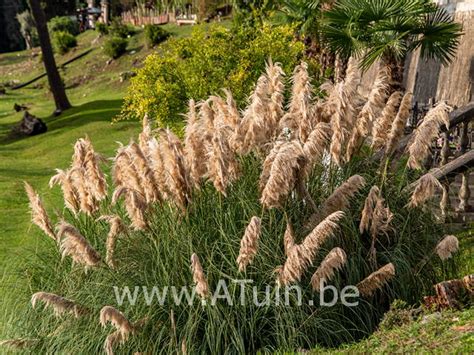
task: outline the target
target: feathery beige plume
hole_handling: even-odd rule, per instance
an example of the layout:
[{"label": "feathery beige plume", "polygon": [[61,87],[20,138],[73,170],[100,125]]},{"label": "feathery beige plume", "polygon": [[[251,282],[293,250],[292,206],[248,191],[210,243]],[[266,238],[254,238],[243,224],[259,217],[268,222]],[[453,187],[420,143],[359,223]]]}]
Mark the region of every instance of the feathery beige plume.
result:
[{"label": "feathery beige plume", "polygon": [[123,187],[135,190],[136,191],[145,196],[145,193],[140,180],[140,177],[137,170],[134,166],[128,147],[124,146],[121,144],[117,150],[117,154],[113,159],[113,168],[112,166],[114,184],[117,189]]},{"label": "feathery beige plume", "polygon": [[290,251],[295,245],[295,236],[293,227],[290,221],[288,221],[287,224],[284,235],[284,247],[285,255],[288,256]]},{"label": "feathery beige plume", "polygon": [[80,205],[78,193],[74,185],[70,170],[65,171],[60,169],[56,169],[56,175],[52,176],[49,182],[50,189],[56,184],[59,184],[63,193],[63,197],[65,205],[69,210],[75,214],[80,210]]},{"label": "feathery beige plume", "polygon": [[321,160],[323,156],[324,152],[329,146],[330,141],[332,132],[329,124],[322,122],[318,122],[312,132],[309,135],[306,141],[303,146],[304,154],[307,162],[306,165],[306,176],[310,172],[316,162]]},{"label": "feathery beige plume", "polygon": [[156,183],[163,199],[167,199],[171,196],[167,186],[166,176],[167,174],[164,169],[164,165],[163,156],[161,150],[160,144],[156,138],[152,138],[149,143],[150,164],[150,168],[152,169]]},{"label": "feathery beige plume", "polygon": [[85,266],[86,270],[91,267],[98,266],[101,260],[100,255],[79,232],[74,226],[73,226],[63,220],[58,223],[57,228],[57,235],[60,240],[60,251],[63,258],[66,256],[70,256],[74,262]]},{"label": "feathery beige plume", "polygon": [[279,123],[284,113],[283,106],[284,108],[284,96],[285,86],[283,80],[285,74],[282,69],[280,63],[273,63],[271,59],[269,59],[266,64],[266,73],[268,80],[268,89],[269,99],[268,108],[269,114],[267,119],[269,122],[270,129],[272,133],[273,136],[278,128]]},{"label": "feathery beige plume", "polygon": [[[93,146],[88,137],[79,139],[75,144],[71,170],[76,173],[73,176],[73,181],[78,192],[81,202],[81,210],[86,213],[90,214],[92,213],[91,209],[97,209],[97,201],[103,200],[107,194],[107,186],[105,176],[99,166],[99,161],[104,160],[100,155],[95,152]],[[85,198],[87,202],[82,201]]]},{"label": "feathery beige plume", "polygon": [[241,119],[239,111],[237,107],[237,105],[234,99],[231,91],[227,89],[222,89],[226,96],[227,113],[226,117],[225,124],[232,128],[235,132],[239,124]]},{"label": "feathery beige plume", "polygon": [[[126,150],[129,155],[130,159],[133,163],[134,170],[137,172],[139,179],[144,195],[147,204],[148,204],[162,200],[161,195],[159,189],[159,185],[155,178],[153,171],[151,170],[149,162],[139,145],[132,141],[126,149]],[[147,152],[150,154],[149,147]]]},{"label": "feathery beige plume", "polygon": [[364,297],[369,297],[373,295],[375,291],[379,289],[391,279],[395,276],[395,268],[393,264],[389,263],[372,273],[356,285],[358,289],[361,296]]},{"label": "feathery beige plume", "polygon": [[38,339],[17,338],[19,339],[12,339],[0,340],[0,346],[4,346],[9,347],[13,349],[17,349],[20,350],[32,347],[38,342]]},{"label": "feathery beige plume", "polygon": [[423,204],[434,196],[436,189],[442,190],[442,185],[432,174],[428,173],[420,178],[416,183],[415,188],[408,204],[409,208],[417,207]]},{"label": "feathery beige plume", "polygon": [[79,198],[79,202],[80,210],[88,215],[92,215],[99,209],[98,200],[94,198],[90,190],[85,174],[85,168],[76,167],[71,169],[71,178],[73,185],[77,191],[77,195]]},{"label": "feathery beige plume", "polygon": [[72,167],[79,168],[83,167],[84,165],[85,157],[90,147],[90,142],[87,136],[85,138],[81,138],[76,141],[74,145],[74,152],[72,158]]},{"label": "feathery beige plume", "polygon": [[261,230],[261,219],[253,215],[250,222],[246,228],[244,235],[241,240],[239,254],[237,260],[238,267],[240,272],[243,272],[249,264],[251,264],[253,260],[257,253],[258,244],[258,240],[260,236]]},{"label": "feathery beige plume", "polygon": [[453,253],[457,252],[459,248],[459,242],[457,238],[455,236],[451,235],[447,235],[437,244],[435,250],[439,257],[443,260],[445,260],[451,257]]},{"label": "feathery beige plume", "polygon": [[344,157],[343,151],[343,147],[345,147],[354,127],[356,118],[355,113],[355,103],[360,98],[357,90],[360,80],[361,73],[359,67],[359,62],[353,56],[349,60],[344,81],[337,83],[331,91],[327,101],[324,106],[322,114],[328,116],[331,123],[333,135],[332,137],[329,151],[333,162],[340,166]]},{"label": "feathery beige plume", "polygon": [[116,268],[115,257],[114,259],[116,241],[120,234],[124,233],[126,231],[126,227],[119,216],[115,215],[104,215],[97,220],[103,220],[110,224],[110,228],[109,232],[107,236],[106,245],[106,262],[112,269]]},{"label": "feathery beige plume", "polygon": [[315,213],[310,216],[306,224],[305,229],[307,230],[311,229],[327,216],[332,213],[339,210],[346,210],[349,206],[350,200],[365,184],[365,180],[362,176],[358,175],[353,175],[346,181],[337,188],[334,191],[325,201],[322,205],[320,211]]},{"label": "feathery beige plume", "polygon": [[149,120],[148,114],[145,114],[142,121],[142,130],[139,135],[139,146],[144,155],[148,158],[149,154],[148,147],[148,142],[151,140],[152,136],[152,129],[150,119]]},{"label": "feathery beige plume", "polygon": [[380,189],[374,185],[371,189],[365,201],[363,210],[361,215],[361,219],[359,227],[359,230],[361,234],[365,231],[369,231],[370,222],[372,218],[376,204],[380,195]]},{"label": "feathery beige plume", "polygon": [[385,201],[381,195],[380,191],[377,186],[373,186],[365,202],[364,209],[362,213],[362,217],[360,227],[360,231],[362,234],[364,230],[368,230],[371,237],[371,245],[369,251],[369,260],[374,268],[377,267],[376,248],[375,244],[379,235],[384,234],[388,236],[388,233],[393,230],[391,223],[393,219],[393,214],[388,207],[385,207]]},{"label": "feathery beige plume", "polygon": [[142,230],[146,229],[148,225],[147,222],[146,217],[148,206],[145,199],[143,195],[136,191],[125,187],[122,187],[115,190],[112,199],[112,204],[115,204],[121,196],[124,196],[125,202],[125,206],[128,216],[132,222],[131,226],[136,230]]},{"label": "feathery beige plume", "polygon": [[206,157],[207,151],[205,142],[203,138],[206,133],[202,126],[202,122],[198,120],[194,100],[189,100],[189,109],[186,115],[186,122],[184,141],[184,151],[191,178],[198,187],[199,183],[207,171],[206,162]]},{"label": "feathery beige plume", "polygon": [[165,179],[167,189],[174,202],[184,211],[191,200],[191,191],[193,186],[186,163],[182,145],[178,137],[168,129],[161,131],[160,138],[160,147],[162,156],[163,168],[162,172],[166,174]]},{"label": "feathery beige plume", "polygon": [[240,169],[238,162],[234,154],[229,145],[228,141],[224,135],[223,130],[217,129],[212,140],[212,145],[208,155],[208,177],[213,183],[216,190],[226,196],[226,190],[229,184],[237,178],[237,175]]},{"label": "feathery beige plume", "polygon": [[62,297],[52,293],[42,292],[38,292],[33,294],[31,299],[32,307],[35,308],[38,301],[42,302],[47,306],[53,308],[54,314],[58,317],[66,313],[73,314],[77,318],[89,312],[85,308],[71,300]]},{"label": "feathery beige plume", "polygon": [[373,149],[380,149],[384,147],[388,140],[388,135],[391,129],[392,124],[397,116],[398,107],[402,98],[402,93],[399,91],[395,91],[389,98],[380,116],[375,121],[372,130],[372,145],[371,145]]},{"label": "feathery beige plume", "polygon": [[30,211],[31,209],[32,222],[36,225],[47,235],[56,241],[57,239],[56,235],[53,230],[52,224],[41,200],[38,194],[34,190],[30,184],[25,181],[24,184],[25,188],[29,201]]},{"label": "feathery beige plume", "polygon": [[338,222],[343,218],[344,214],[342,211],[337,211],[330,215],[314,228],[312,232],[305,238],[301,244],[295,245],[288,250],[288,255],[285,264],[277,270],[279,273],[277,281],[279,285],[283,285],[284,286],[300,280],[302,275],[309,265],[311,265],[318,251],[324,242],[329,238],[334,235],[335,231],[338,227]]},{"label": "feathery beige plume", "polygon": [[264,74],[259,77],[254,90],[249,98],[249,105],[244,111],[241,123],[238,128],[236,134],[236,140],[241,142],[239,152],[244,154],[247,153],[253,149],[258,149],[265,145],[271,138],[271,126],[267,126],[266,118],[268,115],[268,77]]},{"label": "feathery beige plume", "polygon": [[308,66],[306,62],[302,62],[294,68],[292,79],[292,91],[288,111],[282,119],[282,124],[281,128],[287,127],[293,130],[297,131],[297,135],[301,142],[306,142],[306,140],[313,128],[313,122],[311,122],[310,107],[312,92],[313,90],[308,73]]},{"label": "feathery beige plume", "polygon": [[266,185],[270,176],[271,172],[272,166],[276,158],[281,147],[285,142],[286,141],[281,140],[277,140],[274,144],[272,148],[266,157],[263,163],[262,170],[259,181],[259,189],[260,193],[262,192]]},{"label": "feathery beige plume", "polygon": [[453,109],[445,103],[441,102],[435,107],[430,110],[414,133],[414,138],[408,149],[409,153],[409,158],[407,164],[408,167],[412,169],[422,169],[424,163],[429,154],[430,154],[432,142],[438,137],[441,126],[444,125],[449,129],[449,113]]},{"label": "feathery beige plume", "polygon": [[193,280],[196,286],[196,291],[198,295],[202,298],[207,298],[209,295],[209,288],[206,276],[203,270],[198,256],[194,253],[191,257],[191,267],[193,275]]},{"label": "feathery beige plume", "polygon": [[113,355],[114,353],[113,348],[120,344],[121,344],[125,343],[127,339],[121,332],[117,330],[107,336],[103,346],[104,350],[107,355]]},{"label": "feathery beige plume", "polygon": [[[282,203],[294,188],[298,174],[305,164],[305,158],[303,149],[301,145],[298,141],[295,140],[283,143],[279,148],[275,156],[271,165],[270,173],[268,175],[268,179],[262,191],[260,202],[266,208],[280,207]],[[263,166],[268,165],[265,162]],[[266,178],[266,174],[262,177]]]},{"label": "feathery beige plume", "polygon": [[124,316],[124,314],[113,307],[109,306],[104,306],[100,312],[100,324],[104,327],[106,327],[107,323],[111,323],[121,335],[121,342],[127,341],[129,336],[134,332],[134,327],[132,323]]},{"label": "feathery beige plume", "polygon": [[346,254],[343,249],[336,247],[329,252],[313,275],[311,279],[311,283],[313,290],[319,292],[321,286],[324,286],[327,281],[331,280],[337,270],[339,270],[345,264],[347,259]]},{"label": "feathery beige plume", "polygon": [[107,184],[105,176],[101,170],[99,166],[99,161],[103,159],[94,151],[91,143],[84,159],[84,172],[87,185],[90,192],[96,200],[100,201],[106,198],[107,194]]},{"label": "feathery beige plume", "polygon": [[371,224],[370,233],[374,240],[378,235],[383,234],[387,235],[387,234],[394,229],[390,225],[393,219],[393,214],[388,207],[384,206],[385,200],[380,196],[379,196],[376,203],[372,216]]},{"label": "feathery beige plume", "polygon": [[398,112],[388,135],[388,141],[386,145],[386,154],[388,155],[392,154],[395,150],[398,143],[400,139],[403,135],[406,124],[409,117],[411,104],[413,95],[408,91],[403,97],[400,104]]},{"label": "feathery beige plume", "polygon": [[382,109],[386,98],[388,86],[388,77],[387,68],[384,67],[379,70],[374,84],[366,102],[357,116],[356,125],[352,130],[352,133],[348,143],[346,154],[346,161],[350,161],[353,155],[360,147],[362,143],[372,129],[373,123],[376,117]]},{"label": "feathery beige plume", "polygon": [[370,191],[365,201],[364,207],[359,228],[361,234],[365,231],[369,231],[371,236],[374,238],[381,234],[386,234],[392,229],[390,226],[393,216],[389,208],[384,206],[384,200],[381,195],[380,190],[377,186],[373,186]]}]

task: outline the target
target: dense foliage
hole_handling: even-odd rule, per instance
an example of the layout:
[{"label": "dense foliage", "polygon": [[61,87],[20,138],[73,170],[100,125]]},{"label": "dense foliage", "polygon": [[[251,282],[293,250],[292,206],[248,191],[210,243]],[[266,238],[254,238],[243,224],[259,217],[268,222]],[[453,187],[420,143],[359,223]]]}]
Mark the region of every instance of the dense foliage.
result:
[{"label": "dense foliage", "polygon": [[126,38],[135,34],[135,29],[131,26],[122,22],[120,18],[114,18],[111,23],[108,29],[110,34],[116,37],[125,38]]},{"label": "dense foliage", "polygon": [[105,23],[101,22],[97,22],[95,25],[95,30],[100,33],[99,34],[103,35],[107,35],[109,33],[109,29],[107,25]]},{"label": "dense foliage", "polygon": [[347,58],[351,56],[363,56],[362,65],[366,69],[378,59],[382,58],[386,60],[402,60],[409,51],[420,49],[423,58],[433,58],[446,64],[453,58],[461,31],[461,25],[455,22],[450,14],[443,8],[437,6],[430,0],[396,0],[392,1],[376,0],[339,0],[333,9],[325,13],[325,25],[322,29],[324,37],[332,50]]},{"label": "dense foliage", "polygon": [[170,33],[167,31],[162,27],[158,25],[155,25],[149,24],[145,26],[144,31],[146,40],[149,47],[152,47],[159,44],[164,41],[170,37]]},{"label": "dense foliage", "polygon": [[48,23],[49,30],[54,34],[56,32],[66,32],[74,36],[76,36],[79,32],[79,27],[77,21],[75,21],[69,17],[65,16],[61,16],[63,17],[55,17],[51,19]]},{"label": "dense foliage", "polygon": [[62,54],[63,54],[67,53],[70,49],[75,47],[77,46],[77,42],[76,37],[69,33],[70,32],[62,31],[55,31],[52,36],[52,39],[53,47],[57,53]]},{"label": "dense foliage", "polygon": [[182,122],[182,115],[190,98],[200,100],[212,94],[221,94],[221,88],[231,89],[236,100],[241,104],[250,92],[256,80],[265,66],[265,62],[269,57],[275,62],[281,62],[285,71],[290,72],[294,66],[302,57],[304,47],[301,43],[294,40],[292,28],[288,26],[276,27],[265,26],[250,33],[245,31],[235,32],[219,26],[212,26],[208,31],[197,27],[189,38],[171,39],[162,46],[159,53],[153,54],[146,58],[144,66],[132,80],[125,100],[122,117],[126,118],[133,117],[141,119],[146,113],[164,125]]},{"label": "dense foliage", "polygon": [[108,56],[113,59],[117,59],[118,58],[126,52],[126,50],[128,43],[127,39],[115,36],[108,37],[104,44],[104,53]]}]

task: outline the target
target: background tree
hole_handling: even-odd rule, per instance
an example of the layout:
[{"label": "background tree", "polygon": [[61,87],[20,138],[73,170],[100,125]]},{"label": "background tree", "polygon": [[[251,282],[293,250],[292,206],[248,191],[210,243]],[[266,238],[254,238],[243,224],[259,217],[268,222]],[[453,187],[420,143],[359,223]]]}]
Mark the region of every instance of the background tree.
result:
[{"label": "background tree", "polygon": [[52,93],[55,101],[56,108],[61,111],[65,110],[71,107],[71,105],[67,97],[66,92],[57,68],[51,44],[45,15],[43,11],[39,0],[29,0],[31,11],[37,27],[38,37],[42,52],[42,57],[47,74],[50,87]]},{"label": "background tree", "polygon": [[324,24],[321,29],[323,36],[332,50],[343,57],[356,56],[361,58],[361,66],[365,70],[380,58],[391,70],[393,90],[400,89],[402,85],[404,65],[404,59],[407,53],[419,49],[423,58],[439,60],[444,65],[450,62],[456,50],[461,32],[461,26],[454,22],[450,14],[429,0],[339,0],[333,9],[324,13]]},{"label": "background tree", "polygon": [[306,49],[306,55],[309,57],[315,57],[321,65],[321,71],[320,75],[324,75],[327,68],[334,65],[334,55],[332,55],[324,43],[321,38],[321,25],[323,12],[329,10],[333,5],[336,0],[282,0],[280,6],[281,19],[283,23],[295,24],[297,28],[297,36],[305,43]]}]

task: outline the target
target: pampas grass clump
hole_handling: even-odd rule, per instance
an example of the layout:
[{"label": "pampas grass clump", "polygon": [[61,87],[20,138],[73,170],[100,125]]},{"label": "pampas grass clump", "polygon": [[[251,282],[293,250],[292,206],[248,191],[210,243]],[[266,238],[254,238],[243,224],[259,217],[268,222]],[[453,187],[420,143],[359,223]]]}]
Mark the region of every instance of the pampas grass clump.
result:
[{"label": "pampas grass clump", "polygon": [[[412,196],[406,191],[413,178],[397,161],[385,164],[397,145],[409,112],[410,95],[394,94],[387,101],[383,70],[368,99],[359,95],[360,75],[356,60],[350,60],[344,81],[325,85],[326,97],[317,97],[305,62],[296,67],[287,87],[280,64],[269,62],[244,110],[240,111],[229,90],[198,103],[190,100],[183,140],[172,130],[154,127],[153,117],[146,116],[136,143],[120,144],[111,163],[111,180],[98,168],[104,161],[87,138],[76,143],[70,168],[59,170],[50,183],[61,185],[65,208],[57,211],[57,234],[37,194],[27,186],[34,223],[51,238],[38,238],[33,252],[26,251],[16,270],[27,280],[27,288],[16,287],[7,315],[11,325],[4,336],[13,339],[38,339],[29,345],[34,353],[63,352],[96,353],[102,349],[109,355],[118,350],[124,353],[246,353],[291,351],[295,349],[310,349],[316,345],[334,346],[363,337],[373,331],[393,298],[415,303],[442,277],[452,276],[452,259],[441,263],[438,257],[426,256],[426,250],[436,250],[442,258],[454,252],[452,240],[437,243],[445,233],[428,208],[407,208],[424,205],[439,183],[428,175],[419,180]],[[340,293],[344,287],[357,285],[361,294],[358,305],[350,308],[338,301],[333,307],[321,307],[320,285],[331,285]],[[59,317],[27,307],[33,293],[35,302],[42,300],[57,310],[74,314],[77,304],[89,311],[77,318]],[[372,139],[374,151],[387,151],[382,167],[367,148]],[[355,144],[348,150],[348,142],[356,131]],[[113,323],[113,332],[101,326]]]}]

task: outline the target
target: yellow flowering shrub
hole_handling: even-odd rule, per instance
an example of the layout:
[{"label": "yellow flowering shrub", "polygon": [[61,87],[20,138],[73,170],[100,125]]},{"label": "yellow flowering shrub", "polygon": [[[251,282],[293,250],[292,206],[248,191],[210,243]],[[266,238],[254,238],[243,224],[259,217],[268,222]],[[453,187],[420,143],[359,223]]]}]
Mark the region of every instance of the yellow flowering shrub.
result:
[{"label": "yellow flowering shrub", "polygon": [[126,95],[120,119],[135,118],[141,119],[147,113],[162,125],[180,126],[189,99],[202,100],[213,94],[221,94],[222,87],[230,89],[241,106],[251,91],[254,84],[265,67],[265,62],[268,58],[281,63],[286,73],[290,74],[296,63],[302,59],[304,48],[302,43],[294,40],[293,29],[289,26],[272,27],[267,24],[258,30],[251,32],[245,30],[233,31],[215,24],[206,30],[197,26],[190,37],[169,40],[160,47],[160,52],[147,57],[143,66],[132,79]]}]

